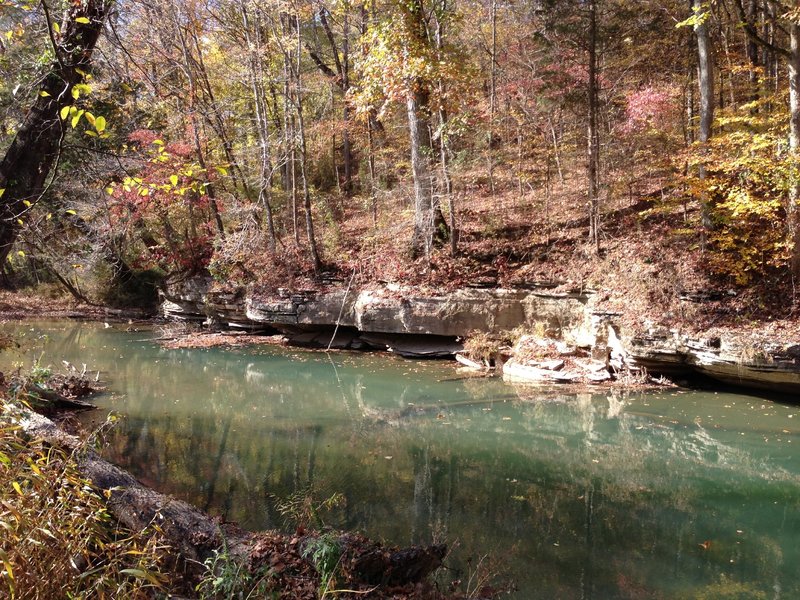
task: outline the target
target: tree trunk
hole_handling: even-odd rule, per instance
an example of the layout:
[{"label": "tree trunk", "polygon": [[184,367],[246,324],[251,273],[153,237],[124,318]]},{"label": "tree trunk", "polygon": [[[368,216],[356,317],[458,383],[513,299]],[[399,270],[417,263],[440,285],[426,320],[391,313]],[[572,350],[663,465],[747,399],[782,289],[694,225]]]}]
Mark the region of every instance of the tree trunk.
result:
[{"label": "tree trunk", "polygon": [[490,192],[493,196],[495,191],[494,178],[494,146],[495,142],[494,131],[497,95],[496,90],[497,42],[497,0],[492,0],[490,9],[491,37],[490,60],[491,60],[490,71],[490,103],[489,126],[487,149],[488,169],[488,175],[490,188]]},{"label": "tree trunk", "polygon": [[[714,92],[713,65],[710,41],[707,24],[707,17],[698,19],[694,29],[697,40],[698,58],[698,81],[700,101],[700,118],[698,132],[698,141],[705,147],[711,137],[714,114]],[[707,198],[703,197],[700,200],[701,215],[703,230],[703,240],[705,241],[706,231],[711,229],[712,225],[710,210]],[[700,0],[692,0],[694,10],[699,16],[703,9],[704,2]],[[704,165],[701,165],[698,172],[700,179],[705,179],[706,174]]]},{"label": "tree trunk", "polygon": [[[759,98],[759,77],[758,73],[759,63],[759,48],[757,42],[748,36],[746,40],[746,52],[750,68],[749,73],[750,93],[749,102],[757,102]],[[758,4],[757,0],[750,0],[747,9],[747,19],[750,24],[756,24],[758,17]],[[752,107],[750,113],[755,114],[758,112],[756,107]]]},{"label": "tree trunk", "polygon": [[[412,257],[417,258],[423,256],[430,261],[432,249],[434,228],[434,207],[431,178],[432,174],[431,163],[433,153],[430,131],[429,89],[424,81],[415,81],[411,87],[406,100],[411,152],[411,162],[415,194],[415,214],[411,248]],[[421,0],[411,0],[406,8],[408,44],[428,45],[424,12]]]},{"label": "tree trunk", "polygon": [[93,50],[101,33],[110,5],[106,0],[87,0],[72,3],[65,16],[60,42],[54,49],[56,61],[50,66],[34,102],[0,164],[0,230],[0,264],[4,265],[19,232],[18,221],[27,209],[26,203],[35,204],[46,190],[46,179],[58,162],[61,143],[66,130],[59,114],[61,109],[73,103],[72,90],[84,78],[81,73],[89,70]]},{"label": "tree trunk", "polygon": [[265,80],[261,54],[262,48],[261,29],[258,8],[254,16],[254,26],[251,33],[250,17],[246,6],[243,1],[241,7],[245,37],[251,51],[249,57],[251,85],[255,110],[255,123],[260,147],[259,158],[258,204],[264,208],[268,235],[268,246],[271,251],[276,250],[277,239],[272,208],[272,174],[273,168],[270,147],[270,124],[265,93],[263,86]]},{"label": "tree trunk", "polygon": [[800,157],[800,26],[796,23],[790,23],[790,54],[788,58],[788,67],[790,94],[790,118],[789,137],[790,157],[792,161],[789,199],[787,209],[787,230],[788,238],[792,245],[791,268],[794,279],[800,279],[800,216],[798,212],[798,202],[800,198],[800,175],[797,162]]},{"label": "tree trunk", "polygon": [[429,261],[431,255],[434,223],[431,177],[431,156],[432,152],[428,120],[426,113],[427,107],[427,93],[419,91],[409,94],[407,101],[407,107],[411,153],[411,162],[415,194],[415,213],[414,226],[411,249],[413,258],[423,256]]},{"label": "tree trunk", "polygon": [[588,36],[589,58],[588,73],[589,77],[588,88],[587,161],[589,231],[590,241],[596,253],[599,253],[600,245],[599,176],[598,172],[599,158],[599,137],[597,121],[598,107],[597,47],[597,0],[589,0],[589,25]]},{"label": "tree trunk", "polygon": [[302,79],[301,62],[302,45],[300,24],[296,22],[295,30],[296,40],[296,51],[293,76],[295,85],[295,104],[300,145],[300,159],[299,163],[305,216],[306,233],[313,269],[316,276],[322,272],[322,266],[317,247],[314,228],[310,192],[307,175],[307,152],[303,111]]}]

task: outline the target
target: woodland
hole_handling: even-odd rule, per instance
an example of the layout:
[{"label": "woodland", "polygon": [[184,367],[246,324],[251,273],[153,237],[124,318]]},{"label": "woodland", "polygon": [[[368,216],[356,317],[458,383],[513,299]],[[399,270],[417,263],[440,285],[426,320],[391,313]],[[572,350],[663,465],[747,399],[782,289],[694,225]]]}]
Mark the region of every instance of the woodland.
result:
[{"label": "woodland", "polygon": [[538,282],[605,289],[609,305],[686,318],[674,309],[679,298],[702,298],[715,320],[794,317],[800,271],[800,9],[783,0],[520,0],[71,0],[1,0],[0,15],[0,253],[5,287],[54,283],[81,300],[115,305],[151,303],[158,285],[210,273],[221,288],[312,287],[324,280],[397,282],[437,290],[469,285],[522,286]]}]

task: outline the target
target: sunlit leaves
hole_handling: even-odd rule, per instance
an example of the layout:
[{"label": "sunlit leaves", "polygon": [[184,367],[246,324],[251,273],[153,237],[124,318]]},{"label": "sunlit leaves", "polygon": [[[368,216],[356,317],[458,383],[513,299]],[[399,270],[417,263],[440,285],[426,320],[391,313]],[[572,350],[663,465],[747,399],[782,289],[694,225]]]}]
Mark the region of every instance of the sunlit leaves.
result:
[{"label": "sunlit leaves", "polygon": [[788,262],[791,248],[786,233],[785,222],[791,187],[800,174],[800,166],[792,156],[785,153],[785,131],[782,124],[787,116],[763,112],[751,114],[748,109],[722,111],[716,122],[724,128],[714,137],[706,148],[697,147],[688,155],[690,168],[694,172],[701,165],[705,168],[706,178],[692,176],[685,178],[688,196],[707,201],[714,226],[708,234],[709,250],[707,264],[713,272],[730,278],[733,284],[747,285],[773,270],[783,268]]}]

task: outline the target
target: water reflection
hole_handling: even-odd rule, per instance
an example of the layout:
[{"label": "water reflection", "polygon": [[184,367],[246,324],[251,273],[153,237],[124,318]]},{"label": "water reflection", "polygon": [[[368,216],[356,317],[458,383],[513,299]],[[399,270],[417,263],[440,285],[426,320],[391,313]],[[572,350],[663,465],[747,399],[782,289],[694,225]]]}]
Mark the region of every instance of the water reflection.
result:
[{"label": "water reflection", "polygon": [[338,491],[347,501],[326,519],[334,526],[363,531],[399,544],[446,539],[459,545],[450,560],[453,568],[467,570],[486,554],[519,585],[518,598],[715,598],[737,589],[748,597],[800,597],[797,536],[800,532],[800,463],[795,408],[745,396],[699,393],[570,395],[505,385],[496,380],[461,378],[450,365],[412,362],[380,356],[312,353],[265,347],[246,350],[161,350],[142,332],[126,332],[89,324],[41,324],[26,333],[32,340],[46,330],[45,355],[102,370],[114,391],[101,402],[127,416],[110,440],[108,455],[145,482],[252,528],[285,526],[274,499],[313,486],[321,498]]}]

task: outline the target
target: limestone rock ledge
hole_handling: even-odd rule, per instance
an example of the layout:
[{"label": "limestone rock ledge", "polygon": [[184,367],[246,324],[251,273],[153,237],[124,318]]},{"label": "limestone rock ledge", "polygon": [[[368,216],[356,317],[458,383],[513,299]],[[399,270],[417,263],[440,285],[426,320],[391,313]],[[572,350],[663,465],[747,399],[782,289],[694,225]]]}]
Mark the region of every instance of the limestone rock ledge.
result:
[{"label": "limestone rock ledge", "polygon": [[[596,310],[592,291],[557,292],[545,286],[522,289],[464,289],[427,296],[395,285],[349,290],[339,286],[316,291],[279,289],[270,296],[248,294],[242,290],[230,293],[212,292],[210,278],[197,278],[172,286],[164,294],[163,313],[167,318],[215,324],[228,327],[281,332],[295,338],[296,343],[338,348],[383,348],[411,356],[451,356],[460,350],[458,339],[476,331],[493,333],[522,327],[530,331],[544,331],[546,335],[590,351],[591,358],[609,365],[612,371],[628,367],[646,369],[649,373],[686,378],[699,373],[730,385],[800,395],[800,346],[743,342],[735,335],[703,339],[654,326],[644,335],[630,335],[619,326],[619,315]],[[512,377],[538,379],[543,375],[526,368],[516,368],[513,362],[508,367]]]},{"label": "limestone rock ledge", "polygon": [[351,290],[336,288],[323,291],[307,290],[293,291],[282,289],[267,297],[245,294],[241,292],[224,294],[209,291],[211,280],[197,278],[166,290],[162,311],[166,317],[188,321],[210,321],[233,327],[270,328],[291,332],[338,325],[369,333],[414,334],[456,337],[466,335],[473,331],[496,332],[537,325],[564,336],[581,336],[587,324],[587,307],[592,296],[591,292],[554,292],[544,288],[522,289],[460,289],[451,293],[424,296],[407,289],[390,285],[373,289]]},{"label": "limestone rock ledge", "polygon": [[701,374],[729,385],[800,396],[800,345],[783,345],[778,342],[757,344],[739,339],[734,335],[700,339],[665,329],[655,329],[642,336],[633,337],[626,346],[632,363],[654,372],[670,375]]}]

